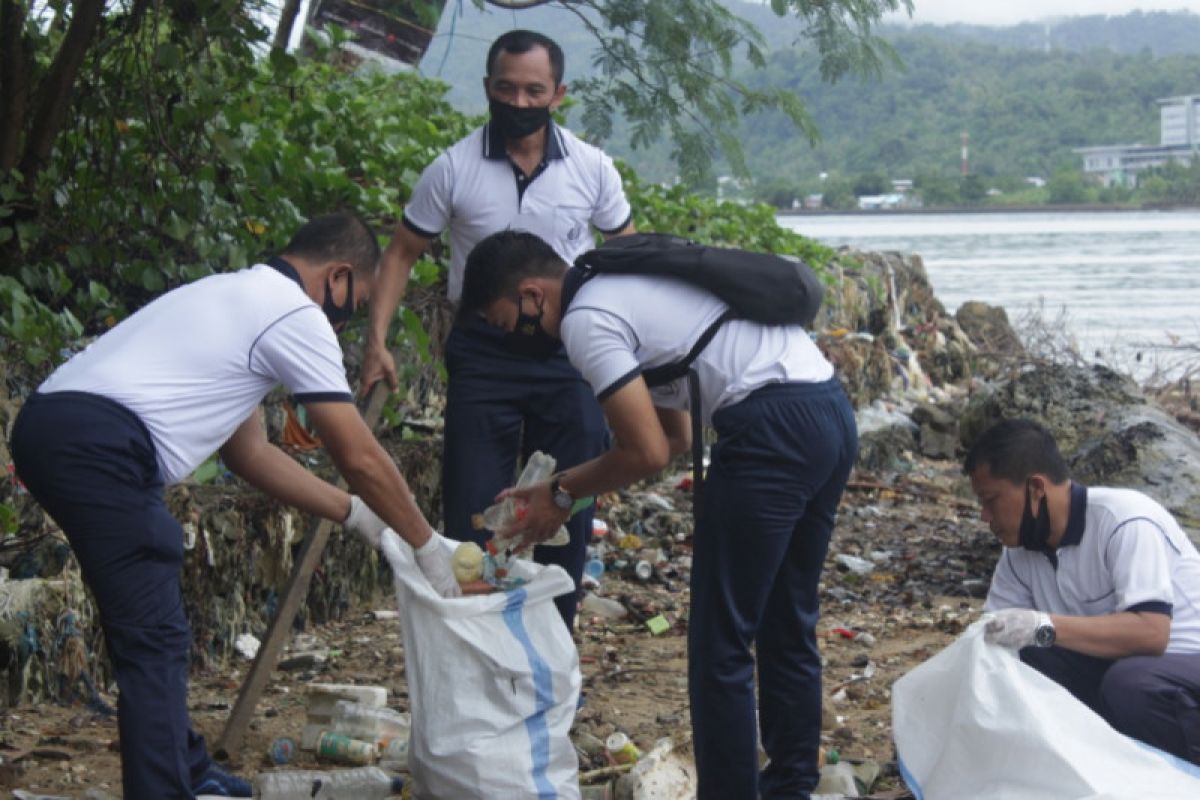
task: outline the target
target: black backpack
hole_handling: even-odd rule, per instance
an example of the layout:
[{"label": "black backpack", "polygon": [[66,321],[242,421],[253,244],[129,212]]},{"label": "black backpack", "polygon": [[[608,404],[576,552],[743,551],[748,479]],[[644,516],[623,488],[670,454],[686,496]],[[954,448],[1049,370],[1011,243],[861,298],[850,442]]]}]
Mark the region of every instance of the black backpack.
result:
[{"label": "black backpack", "polygon": [[561,307],[564,314],[579,288],[590,278],[602,273],[655,275],[683,280],[710,291],[729,305],[730,309],[705,330],[688,354],[680,361],[647,370],[642,374],[649,387],[659,386],[686,376],[691,365],[727,319],[744,319],[768,325],[811,325],[819,309],[823,295],[823,286],[814,271],[800,259],[738,249],[705,246],[679,236],[657,233],[640,233],[609,239],[599,247],[579,255],[564,282]]},{"label": "black backpack", "polygon": [[660,386],[687,376],[691,398],[695,512],[699,513],[699,490],[702,480],[702,434],[699,383],[691,365],[728,319],[744,319],[768,325],[811,325],[820,307],[824,289],[816,273],[800,259],[737,249],[705,246],[682,237],[658,233],[642,233],[612,238],[578,257],[564,279],[560,313],[565,314],[581,285],[600,273],[657,275],[682,280],[710,291],[728,304],[730,308],[708,327],[682,360],[643,371],[642,376],[649,387]]}]

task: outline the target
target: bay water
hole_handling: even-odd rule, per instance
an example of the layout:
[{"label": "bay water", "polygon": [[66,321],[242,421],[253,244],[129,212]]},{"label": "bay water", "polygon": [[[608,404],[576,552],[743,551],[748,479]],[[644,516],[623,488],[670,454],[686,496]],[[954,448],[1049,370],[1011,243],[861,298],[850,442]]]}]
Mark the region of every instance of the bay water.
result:
[{"label": "bay water", "polygon": [[1086,359],[1103,362],[1144,380],[1200,368],[1200,323],[1200,209],[1169,211],[1031,212],[819,215],[778,215],[779,224],[831,246],[920,254],[937,297],[951,314],[965,301],[976,300],[1003,307],[1018,330],[1036,324],[1054,329]]}]

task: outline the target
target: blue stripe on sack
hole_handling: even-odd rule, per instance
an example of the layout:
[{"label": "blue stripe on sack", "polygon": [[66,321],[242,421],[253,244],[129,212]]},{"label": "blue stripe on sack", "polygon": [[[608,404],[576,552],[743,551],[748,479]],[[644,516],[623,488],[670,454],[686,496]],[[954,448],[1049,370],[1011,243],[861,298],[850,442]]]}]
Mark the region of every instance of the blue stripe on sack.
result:
[{"label": "blue stripe on sack", "polygon": [[924,797],[919,784],[911,774],[901,758],[897,757],[897,768],[903,780],[912,794],[914,795],[915,800],[923,800]]},{"label": "blue stripe on sack", "polygon": [[503,612],[503,617],[510,631],[524,649],[531,667],[536,697],[536,712],[525,719],[525,723],[530,742],[532,766],[532,777],[540,800],[554,800],[558,795],[546,775],[550,758],[550,740],[546,717],[546,711],[553,706],[553,683],[549,666],[536,650],[525,628],[521,612],[528,594],[523,588],[509,592],[509,600]]}]

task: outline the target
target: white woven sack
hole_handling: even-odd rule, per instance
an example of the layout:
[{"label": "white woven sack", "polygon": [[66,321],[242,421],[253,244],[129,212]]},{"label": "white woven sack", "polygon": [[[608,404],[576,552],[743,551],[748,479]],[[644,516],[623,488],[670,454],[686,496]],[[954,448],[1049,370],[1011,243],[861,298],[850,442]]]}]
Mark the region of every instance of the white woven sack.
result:
[{"label": "white woven sack", "polygon": [[[575,588],[564,569],[515,560],[509,574],[529,580],[520,590],[447,600],[436,594],[416,564],[412,548],[387,529],[381,548],[394,573],[404,645],[412,724],[409,759],[414,797],[420,800],[469,800],[475,798],[574,800],[579,797],[577,754],[569,737],[581,685],[577,651],[552,599]],[[450,551],[459,543],[447,539]]]},{"label": "white woven sack", "polygon": [[918,800],[1166,800],[1197,800],[1200,796],[1200,768],[1121,734],[1057,683],[1022,662],[1014,651],[985,642],[982,621],[973,624],[957,641],[898,680],[893,687],[893,732],[902,776]]}]

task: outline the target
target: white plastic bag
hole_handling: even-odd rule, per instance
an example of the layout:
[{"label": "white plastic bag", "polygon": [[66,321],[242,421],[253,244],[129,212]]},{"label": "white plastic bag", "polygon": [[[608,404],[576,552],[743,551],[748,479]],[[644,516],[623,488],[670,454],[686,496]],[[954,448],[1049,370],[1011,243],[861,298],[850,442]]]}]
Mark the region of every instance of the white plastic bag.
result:
[{"label": "white plastic bag", "polygon": [[[471,798],[525,798],[573,800],[579,798],[577,754],[569,737],[581,685],[577,651],[552,599],[575,588],[562,568],[515,560],[511,573],[529,580],[523,587],[503,593],[451,599],[438,597],[418,567],[411,548],[389,529],[382,537],[382,550],[394,572],[405,651],[412,724],[409,759],[414,797],[420,800],[467,800]],[[451,553],[458,543],[447,539],[446,545]]]},{"label": "white plastic bag", "polygon": [[917,800],[1148,800],[1195,800],[1200,797],[1200,769],[1121,734],[1061,686],[1022,662],[1012,650],[984,642],[982,621],[971,626],[957,641],[901,678],[893,685],[893,732],[902,775]]}]

